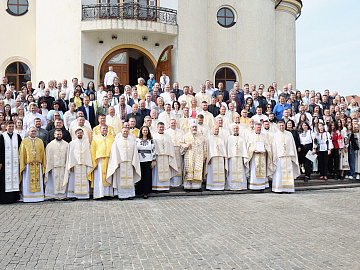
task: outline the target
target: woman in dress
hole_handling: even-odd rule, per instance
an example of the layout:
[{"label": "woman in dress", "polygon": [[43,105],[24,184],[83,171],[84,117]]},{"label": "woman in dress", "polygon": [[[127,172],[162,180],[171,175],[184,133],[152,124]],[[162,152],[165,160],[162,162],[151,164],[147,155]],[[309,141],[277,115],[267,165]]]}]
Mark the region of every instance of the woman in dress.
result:
[{"label": "woman in dress", "polygon": [[18,117],[19,119],[23,119],[25,116],[25,111],[24,107],[20,106],[19,106],[17,110]]},{"label": "woman in dress", "polygon": [[165,111],[164,106],[164,99],[162,97],[158,97],[157,100],[157,105],[159,106],[155,107],[155,111],[156,110],[158,115],[162,112],[164,112]]},{"label": "woman in dress", "polygon": [[[341,136],[344,142],[344,145],[342,149],[341,147],[341,152],[340,156],[339,165],[340,174],[339,176],[341,180],[343,180],[345,176],[345,172],[349,171],[350,169],[349,161],[348,157],[349,149],[349,139],[347,135],[346,124],[346,123],[345,119],[340,119],[337,121],[339,126],[340,124],[342,128],[340,130]],[[352,130],[352,125],[351,128]]]},{"label": "woman in dress", "polygon": [[[331,154],[329,158],[328,166],[330,174],[330,178],[332,178],[336,180],[338,180],[339,166],[341,151],[342,148],[344,148],[344,141],[341,135],[342,126],[340,120],[339,122],[335,121],[330,124],[328,130],[330,134],[333,147],[331,151]],[[340,122],[340,127],[339,125]]]},{"label": "woman in dress", "polygon": [[4,112],[5,120],[6,122],[11,121],[12,121],[11,110],[11,106],[8,104],[7,103],[4,107]]},{"label": "woman in dress", "polygon": [[191,99],[189,111],[189,116],[192,118],[196,119],[197,114],[201,111],[199,107],[197,105],[197,101],[195,97]]},{"label": "woman in dress", "polygon": [[139,157],[141,170],[141,179],[136,185],[136,194],[142,195],[144,199],[148,199],[148,195],[152,189],[152,170],[156,163],[155,145],[152,138],[149,128],[146,126],[141,126],[138,137],[136,141]]},{"label": "woman in dress", "polygon": [[87,84],[87,89],[85,91],[85,95],[88,96],[91,94],[89,93],[94,93],[94,94],[96,93],[95,86],[93,81],[89,81],[88,86]]}]

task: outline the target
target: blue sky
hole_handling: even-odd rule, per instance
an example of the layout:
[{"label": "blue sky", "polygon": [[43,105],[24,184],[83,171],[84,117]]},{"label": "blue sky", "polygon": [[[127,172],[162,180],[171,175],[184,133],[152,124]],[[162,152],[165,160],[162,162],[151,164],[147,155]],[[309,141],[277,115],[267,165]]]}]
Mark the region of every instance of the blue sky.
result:
[{"label": "blue sky", "polygon": [[303,0],[302,16],[297,20],[297,81],[296,88],[302,91],[306,89],[313,89],[322,93],[325,89],[330,89],[330,92],[337,91],[342,95],[360,94],[360,89],[359,85],[360,77],[360,0]]}]

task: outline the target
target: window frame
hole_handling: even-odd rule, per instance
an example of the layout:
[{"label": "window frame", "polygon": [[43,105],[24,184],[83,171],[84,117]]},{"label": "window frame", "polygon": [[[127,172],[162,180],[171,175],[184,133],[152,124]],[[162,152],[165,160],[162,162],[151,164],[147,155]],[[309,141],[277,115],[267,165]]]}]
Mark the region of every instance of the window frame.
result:
[{"label": "window frame", "polygon": [[[235,10],[228,6],[221,6],[218,10],[216,14],[217,23],[222,27],[226,28],[230,28],[236,24],[236,14]],[[219,18],[221,18],[225,20],[225,23],[223,24],[219,22]],[[219,12],[222,10],[224,10],[224,15],[222,16],[219,15]],[[232,16],[228,16],[226,15],[227,11],[228,10],[231,12]],[[230,24],[226,24],[227,19],[232,19],[232,21]]]},{"label": "window frame", "polygon": [[[26,4],[20,4],[19,1],[21,0],[14,0],[18,3],[16,4],[8,3],[13,0],[7,0],[7,8],[6,10],[10,15],[15,16],[22,16],[26,14],[29,10],[29,2],[28,0],[24,0],[28,3]],[[17,14],[10,10],[9,5],[12,6],[16,6],[18,13],[19,11],[19,7],[22,6],[26,6],[26,11],[20,14],[20,13]]]},{"label": "window frame", "polygon": [[[26,86],[26,84],[24,85],[20,85],[20,76],[28,76],[30,77],[29,81],[31,81],[31,70],[30,65],[25,62],[20,60],[17,60],[13,61],[8,64],[7,65],[5,69],[5,76],[9,78],[10,77],[16,77],[16,81],[15,83],[17,92],[18,91],[20,91],[22,86]],[[17,66],[16,69],[16,73],[7,73],[8,67],[9,69],[10,65],[14,64],[15,62]],[[30,73],[20,73],[20,63],[26,65]],[[10,80],[9,81],[10,83]]]},{"label": "window frame", "polygon": [[[232,68],[228,66],[220,66],[215,72],[214,77],[215,87],[217,87],[217,85],[220,81],[221,82],[224,84],[224,88],[229,91],[231,89],[227,89],[227,81],[235,82],[238,81],[239,77],[238,72]],[[226,69],[232,70],[230,71],[235,75],[235,79],[227,79],[227,71]],[[224,78],[217,78],[216,76],[219,71],[221,70],[224,69]]]}]

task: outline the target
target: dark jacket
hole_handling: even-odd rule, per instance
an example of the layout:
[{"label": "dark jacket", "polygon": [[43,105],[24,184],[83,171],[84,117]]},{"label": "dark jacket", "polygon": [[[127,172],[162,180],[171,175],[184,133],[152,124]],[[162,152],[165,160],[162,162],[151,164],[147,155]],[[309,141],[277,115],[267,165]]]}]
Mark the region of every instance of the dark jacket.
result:
[{"label": "dark jacket", "polygon": [[[71,136],[69,132],[65,129],[65,127],[62,128],[63,135],[62,139],[67,142],[70,143],[71,141]],[[55,139],[54,136],[55,130],[57,129],[53,129],[49,131],[48,136],[48,143]]]},{"label": "dark jacket", "polygon": [[131,118],[135,118],[136,120],[136,128],[140,129],[144,122],[144,116],[140,113],[136,113],[136,115],[133,113],[129,113],[131,114],[127,114],[125,118],[125,122],[126,122]]},{"label": "dark jacket", "polygon": [[60,105],[59,110],[63,112],[64,113],[69,109],[68,107],[69,101],[67,100],[58,99],[57,101]]},{"label": "dark jacket", "polygon": [[45,100],[47,104],[47,108],[49,111],[52,110],[52,105],[55,100],[55,98],[51,96],[47,97],[43,96],[39,98],[38,101],[38,107],[41,108],[40,104],[42,100]]},{"label": "dark jacket", "polygon": [[215,117],[220,114],[219,109],[219,107],[210,104],[208,107],[208,111],[213,114],[214,118]]},{"label": "dark jacket", "polygon": [[40,129],[37,129],[37,136],[35,136],[39,138],[43,141],[44,145],[45,148],[48,143],[48,131],[42,128],[38,128]]},{"label": "dark jacket", "polygon": [[85,106],[81,106],[79,107],[78,107],[77,111],[82,111],[84,113],[85,119],[89,121],[92,128],[94,128],[96,125],[95,112],[93,107],[91,106],[89,106],[89,115],[90,113],[89,117],[86,112]]}]

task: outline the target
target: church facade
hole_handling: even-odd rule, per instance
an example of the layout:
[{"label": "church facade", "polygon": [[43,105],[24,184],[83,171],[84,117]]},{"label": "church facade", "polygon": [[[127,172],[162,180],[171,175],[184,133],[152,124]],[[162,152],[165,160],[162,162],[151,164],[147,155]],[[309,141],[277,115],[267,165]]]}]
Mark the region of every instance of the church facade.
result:
[{"label": "church facade", "polygon": [[270,85],[274,80],[281,86],[290,82],[296,85],[296,49],[295,40],[296,20],[301,14],[302,4],[301,0],[102,0],[65,0],[57,1],[41,0],[0,0],[0,16],[2,20],[0,30],[3,35],[0,53],[0,74],[6,76],[20,88],[27,80],[31,80],[35,89],[40,80],[47,81],[55,79],[59,81],[76,77],[83,81],[86,87],[88,81],[94,81],[96,85],[103,81],[105,74],[111,64],[118,75],[122,84],[136,84],[136,78],[141,77],[147,78],[151,72],[158,78],[164,70],[170,77],[172,82],[178,81],[181,85],[193,85],[196,92],[207,78],[215,83],[222,81],[229,90],[234,82]]}]

